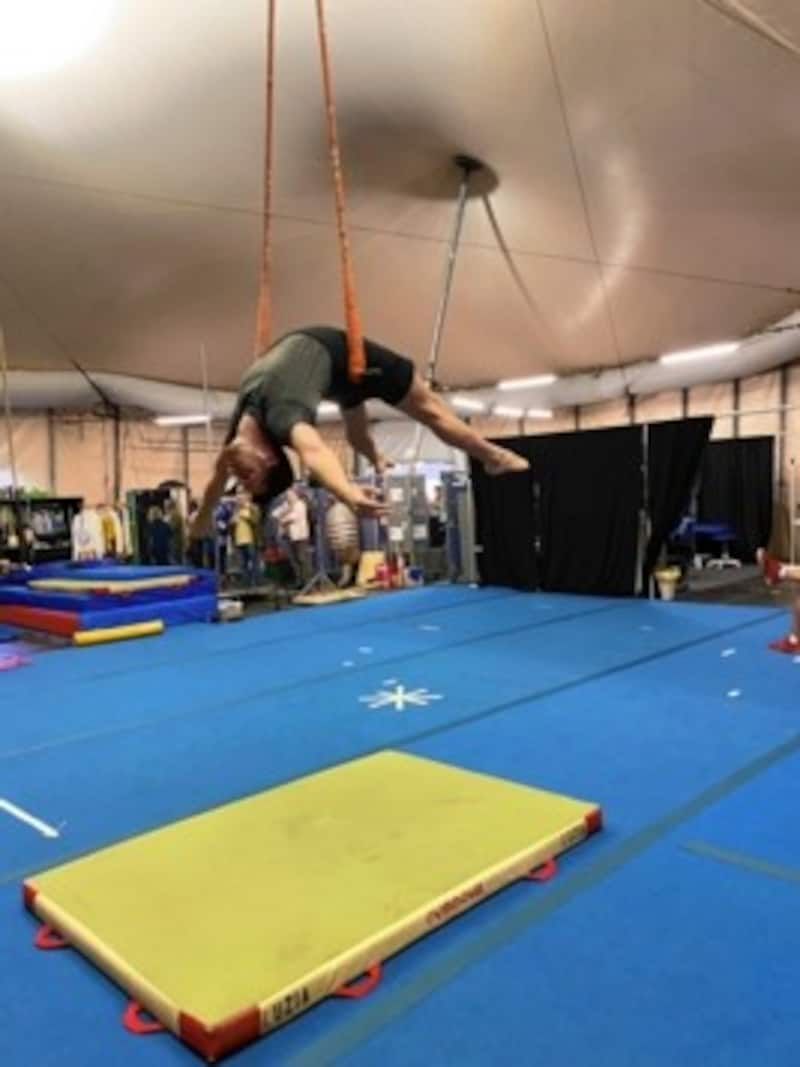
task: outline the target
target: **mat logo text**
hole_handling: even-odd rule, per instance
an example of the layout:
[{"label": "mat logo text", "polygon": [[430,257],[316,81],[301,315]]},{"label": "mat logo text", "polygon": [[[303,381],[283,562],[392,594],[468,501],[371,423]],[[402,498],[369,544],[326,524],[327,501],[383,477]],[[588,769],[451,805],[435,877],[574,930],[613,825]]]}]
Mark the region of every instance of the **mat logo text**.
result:
[{"label": "mat logo text", "polygon": [[458,912],[470,906],[485,895],[485,888],[483,883],[479,883],[463,892],[445,900],[440,906],[431,910],[426,917],[427,926],[433,926],[445,922]]},{"label": "mat logo text", "polygon": [[271,1006],[270,1013],[273,1024],[279,1025],[287,1021],[310,1004],[310,992],[304,987],[299,990],[293,991]]}]

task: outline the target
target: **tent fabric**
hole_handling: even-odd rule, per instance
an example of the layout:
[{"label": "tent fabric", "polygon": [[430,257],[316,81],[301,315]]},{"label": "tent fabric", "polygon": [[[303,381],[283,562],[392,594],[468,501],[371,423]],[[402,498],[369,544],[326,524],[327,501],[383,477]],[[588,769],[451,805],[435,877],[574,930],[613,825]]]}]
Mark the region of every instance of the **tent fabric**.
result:
[{"label": "tent fabric", "polygon": [[[561,0],[432,0],[412,19],[400,0],[350,0],[330,5],[328,14],[357,289],[366,333],[425,364],[431,349],[460,177],[452,155],[464,150],[486,162],[470,192],[436,374],[444,387],[476,389],[506,378],[556,372],[558,404],[581,403],[648,390],[651,373],[666,381],[666,368],[640,361],[696,344],[754,335],[797,310],[796,257],[800,223],[796,207],[800,9],[786,0],[643,0],[589,5]],[[251,356],[257,287],[263,174],[264,6],[232,4],[224,20],[204,16],[193,3],[172,4],[169,37],[162,35],[156,0],[119,4],[120,16],[88,27],[81,49],[48,67],[38,47],[36,76],[22,69],[0,80],[0,236],[5,250],[0,309],[12,373],[40,375],[18,385],[60,405],[118,403],[148,411],[201,411],[202,349],[207,355],[210,411],[227,402]],[[275,201],[275,332],[343,317],[327,147],[322,124],[313,5],[297,3],[281,11],[278,45]],[[674,386],[753,373],[750,342],[728,360],[670,370]],[[10,18],[3,30],[7,56],[24,61]],[[788,349],[784,362],[800,353],[798,331],[770,338]],[[573,376],[585,399],[569,400]]]}]

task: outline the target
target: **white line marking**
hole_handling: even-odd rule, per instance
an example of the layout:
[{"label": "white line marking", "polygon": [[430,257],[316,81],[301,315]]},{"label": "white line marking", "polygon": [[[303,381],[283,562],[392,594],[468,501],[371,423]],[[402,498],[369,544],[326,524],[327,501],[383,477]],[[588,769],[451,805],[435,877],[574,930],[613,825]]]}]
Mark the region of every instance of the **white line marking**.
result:
[{"label": "white line marking", "polygon": [[60,837],[59,830],[53,827],[10,802],[4,798],[0,798],[0,809],[15,818],[29,825],[43,836],[49,838],[56,838]]}]

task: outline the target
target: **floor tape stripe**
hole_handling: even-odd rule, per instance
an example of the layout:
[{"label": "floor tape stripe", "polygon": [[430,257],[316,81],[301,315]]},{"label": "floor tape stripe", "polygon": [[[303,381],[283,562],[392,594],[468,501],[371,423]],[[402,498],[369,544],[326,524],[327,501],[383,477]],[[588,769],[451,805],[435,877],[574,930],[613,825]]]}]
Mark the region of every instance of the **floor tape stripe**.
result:
[{"label": "floor tape stripe", "polygon": [[719,863],[729,865],[758,874],[789,883],[800,884],[800,868],[786,866],[769,862],[748,854],[737,851],[724,849],[702,841],[689,841],[682,846],[683,850],[705,859],[709,859]]}]

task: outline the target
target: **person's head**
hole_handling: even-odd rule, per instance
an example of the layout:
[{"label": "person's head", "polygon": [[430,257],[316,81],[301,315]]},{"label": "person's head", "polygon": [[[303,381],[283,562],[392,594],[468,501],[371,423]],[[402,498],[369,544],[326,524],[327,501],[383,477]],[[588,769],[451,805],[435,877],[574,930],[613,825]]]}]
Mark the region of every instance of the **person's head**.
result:
[{"label": "person's head", "polygon": [[258,504],[267,503],[290,487],[293,481],[292,468],[283,450],[278,444],[271,441],[251,417],[241,421],[234,437],[225,448],[223,455],[226,465],[243,490]]}]

